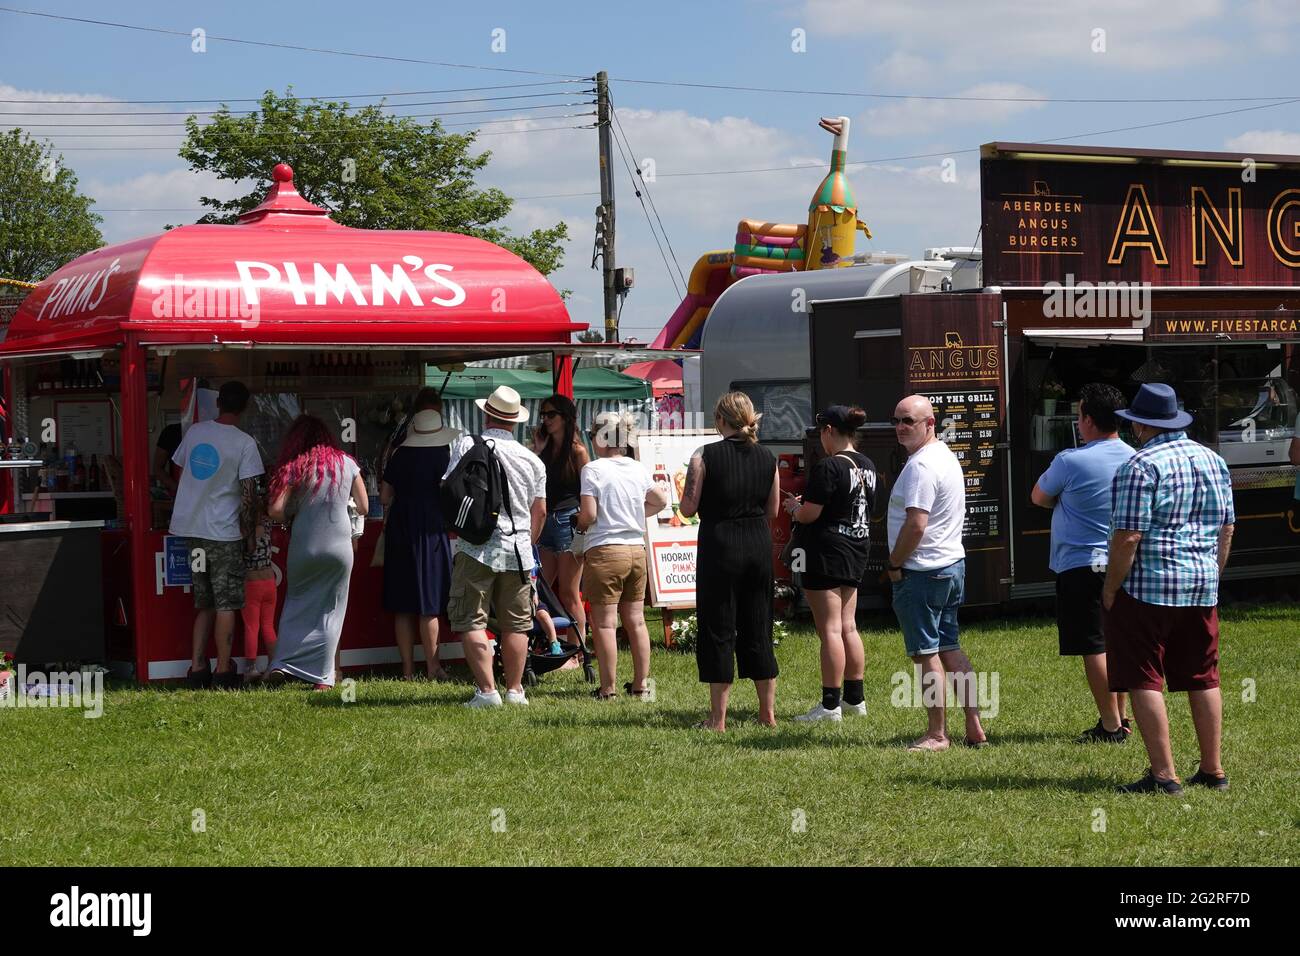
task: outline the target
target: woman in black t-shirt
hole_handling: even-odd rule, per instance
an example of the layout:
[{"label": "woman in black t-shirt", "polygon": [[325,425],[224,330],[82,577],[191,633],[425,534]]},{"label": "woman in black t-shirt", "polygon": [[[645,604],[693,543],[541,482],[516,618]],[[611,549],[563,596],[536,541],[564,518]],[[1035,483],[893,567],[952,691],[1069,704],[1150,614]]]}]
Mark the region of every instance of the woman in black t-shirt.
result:
[{"label": "woman in black t-shirt", "polygon": [[784,504],[793,521],[803,526],[804,561],[801,584],[813,613],[821,649],[822,700],[805,714],[794,718],[801,721],[842,720],[844,712],[866,715],[863,685],[865,654],[855,621],[857,591],[866,568],[870,516],[873,508],[876,488],[876,471],[870,459],[852,449],[853,437],[867,419],[863,409],[835,404],[816,416],[825,457],[812,468],[803,497],[788,496]]}]

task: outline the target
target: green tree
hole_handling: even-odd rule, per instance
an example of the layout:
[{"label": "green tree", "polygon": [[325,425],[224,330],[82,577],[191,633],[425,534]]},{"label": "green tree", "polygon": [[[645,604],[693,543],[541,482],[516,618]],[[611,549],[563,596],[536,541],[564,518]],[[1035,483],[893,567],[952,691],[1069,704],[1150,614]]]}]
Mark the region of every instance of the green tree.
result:
[{"label": "green tree", "polygon": [[103,219],[89,210],[94,201],[78,191],[76,174],[62,164],[62,156],[55,157],[49,144],[36,141],[22,129],[12,129],[0,134],[0,277],[37,282],[78,256],[103,245],[103,238],[98,228]]},{"label": "green tree", "polygon": [[214,172],[220,179],[254,183],[245,195],[227,202],[203,196],[201,203],[214,211],[198,220],[205,223],[235,223],[239,214],[258,205],[266,194],[273,166],[281,161],[293,166],[295,186],[306,199],[330,209],[335,222],[358,228],[444,231],[476,236],[510,249],[547,275],[561,265],[569,229],[564,222],[520,236],[512,235],[499,222],[509,213],[514,201],[497,188],[478,189],[473,178],[490,162],[490,151],[472,155],[475,133],[447,133],[437,119],[426,125],[412,119],[390,115],[375,105],[354,108],[343,102],[295,99],[290,88],[283,97],[267,90],[257,109],[246,116],[233,115],[225,106],[202,125],[192,116],[187,119],[187,138],[179,153],[196,170]]}]

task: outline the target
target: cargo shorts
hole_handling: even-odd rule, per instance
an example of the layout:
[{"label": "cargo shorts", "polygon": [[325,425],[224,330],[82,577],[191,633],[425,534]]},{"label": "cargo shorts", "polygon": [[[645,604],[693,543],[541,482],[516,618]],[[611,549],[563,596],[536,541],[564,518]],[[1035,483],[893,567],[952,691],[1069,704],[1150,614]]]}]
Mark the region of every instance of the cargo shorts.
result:
[{"label": "cargo shorts", "polygon": [[533,625],[532,585],[525,571],[523,578],[518,570],[496,571],[462,552],[457,552],[453,561],[451,586],[447,610],[450,625],[453,631],[460,633],[487,629],[490,612],[494,612],[500,629],[505,633],[529,633]]},{"label": "cargo shorts", "polygon": [[[187,538],[187,544],[190,555],[193,597],[195,609],[214,609],[218,611],[240,611],[245,605],[245,588],[244,541],[216,541],[198,538]],[[204,571],[193,570],[197,560],[195,550],[202,550]]]}]

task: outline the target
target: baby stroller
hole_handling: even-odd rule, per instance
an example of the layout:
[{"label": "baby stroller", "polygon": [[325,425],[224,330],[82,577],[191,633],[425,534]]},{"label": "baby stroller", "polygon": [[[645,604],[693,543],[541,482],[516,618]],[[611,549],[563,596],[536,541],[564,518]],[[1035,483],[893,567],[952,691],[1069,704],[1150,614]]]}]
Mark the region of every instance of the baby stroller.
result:
[{"label": "baby stroller", "polygon": [[[529,647],[523,678],[524,687],[533,687],[538,684],[540,676],[559,669],[572,658],[580,655],[585,682],[595,682],[595,673],[585,635],[574,635],[573,619],[552,589],[540,574],[533,580],[537,590],[539,606],[545,608],[551,616],[562,653],[552,655],[550,642],[539,620],[535,617],[528,635]],[[499,639],[500,629],[496,618],[491,617],[488,626],[494,640],[494,667],[499,671],[503,670],[502,650]],[[566,635],[572,639],[566,642]]]}]

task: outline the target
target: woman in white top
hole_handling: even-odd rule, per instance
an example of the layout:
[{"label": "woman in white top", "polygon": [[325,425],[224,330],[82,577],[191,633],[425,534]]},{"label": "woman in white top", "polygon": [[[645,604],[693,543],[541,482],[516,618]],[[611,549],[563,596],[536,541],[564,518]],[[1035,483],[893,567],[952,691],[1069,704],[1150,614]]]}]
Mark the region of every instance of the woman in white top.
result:
[{"label": "woman in white top", "polygon": [[592,695],[603,701],[616,697],[616,628],[620,620],[627,634],[633,660],[634,677],[623,687],[630,695],[644,700],[649,694],[646,683],[649,674],[650,644],[643,613],[646,578],[646,556],[643,542],[645,518],[668,506],[666,490],[656,486],[643,464],[628,455],[636,423],[635,416],[611,411],[598,414],[589,433],[597,458],[582,469],[577,531],[585,536],[582,593],[590,603],[593,640],[599,664],[600,686]]}]

